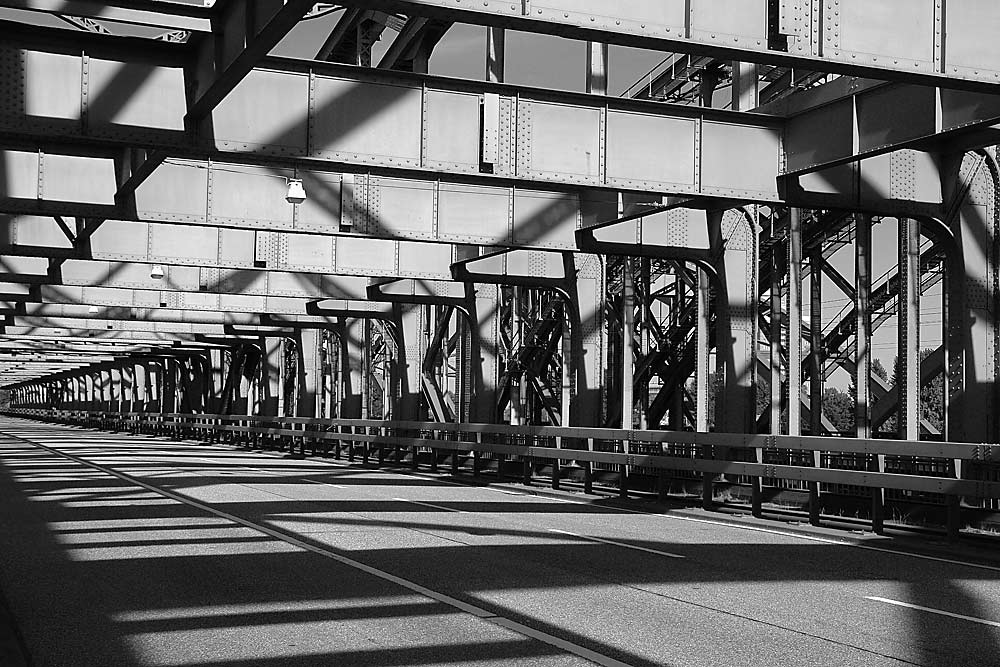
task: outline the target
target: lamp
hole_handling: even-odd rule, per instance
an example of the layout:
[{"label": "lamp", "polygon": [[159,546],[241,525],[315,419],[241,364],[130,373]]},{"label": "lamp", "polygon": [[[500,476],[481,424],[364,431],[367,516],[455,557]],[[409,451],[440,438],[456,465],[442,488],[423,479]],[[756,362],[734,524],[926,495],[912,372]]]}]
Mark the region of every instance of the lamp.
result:
[{"label": "lamp", "polygon": [[157,280],[162,280],[165,276],[165,271],[163,266],[159,265],[154,265],[150,271],[150,278]]},{"label": "lamp", "polygon": [[307,196],[303,186],[302,180],[297,178],[287,179],[288,187],[286,198],[287,201],[292,204],[300,204],[306,200]]}]

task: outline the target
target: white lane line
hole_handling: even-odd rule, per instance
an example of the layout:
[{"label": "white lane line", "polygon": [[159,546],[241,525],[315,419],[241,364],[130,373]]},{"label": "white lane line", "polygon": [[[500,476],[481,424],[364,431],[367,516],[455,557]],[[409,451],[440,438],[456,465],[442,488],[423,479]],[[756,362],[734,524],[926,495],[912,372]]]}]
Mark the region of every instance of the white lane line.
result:
[{"label": "white lane line", "polygon": [[301,540],[286,533],[229,513],[181,494],[152,485],[132,476],[24,438],[28,443],[62,457],[159,494],[165,497],[243,526],[392,583],[471,615],[481,620],[555,647],[605,667],[631,667],[629,664],[499,615],[488,610],[426,587],[393,574]]},{"label": "white lane line", "polygon": [[[263,469],[243,464],[236,464],[204,458],[200,458],[196,460],[211,463],[217,465],[229,467],[237,467],[265,474],[272,477],[285,477],[286,475],[282,472]],[[348,487],[342,485],[310,479],[303,477],[297,479],[310,483],[317,484],[339,489],[344,489]]]},{"label": "white lane line", "polygon": [[579,534],[573,532],[549,528],[548,532],[571,536],[581,539],[615,546],[654,554],[672,558],[683,559],[687,557],[678,554],[625,543],[617,541]]},{"label": "white lane line", "polygon": [[931,613],[944,616],[995,627],[1000,627],[1000,622],[983,619],[949,612],[881,597],[869,596],[865,596],[865,599],[873,601]]},{"label": "white lane line", "polygon": [[467,511],[429,503],[406,499],[397,497],[392,500],[423,506],[455,513],[469,513]]},{"label": "white lane line", "polygon": [[[737,523],[651,512],[620,507],[615,507],[619,511],[664,519],[690,522],[780,536],[789,538],[852,548],[889,555],[905,557],[996,572],[1000,572],[1000,567],[929,555],[905,552],[897,550],[861,544],[850,541],[809,535],[750,525],[742,525]],[[578,504],[593,507],[591,500],[565,499],[514,490],[503,490],[492,487],[480,487],[461,482],[443,479],[438,475],[416,471],[392,470],[393,474],[431,479],[443,484],[468,488],[484,488],[540,500],[548,500],[565,503]],[[328,465],[353,470],[357,466],[349,462],[339,461],[325,461]],[[268,452],[261,452],[265,455],[274,456]],[[383,475],[389,472],[381,471]]]}]

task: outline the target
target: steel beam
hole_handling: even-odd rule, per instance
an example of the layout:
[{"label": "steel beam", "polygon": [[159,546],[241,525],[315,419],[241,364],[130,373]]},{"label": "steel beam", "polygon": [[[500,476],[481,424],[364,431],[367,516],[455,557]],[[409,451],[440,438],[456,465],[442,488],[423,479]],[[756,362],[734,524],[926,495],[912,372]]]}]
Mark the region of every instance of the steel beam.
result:
[{"label": "steel beam", "polygon": [[802,380],[802,275],[803,262],[801,218],[801,210],[792,207],[789,212],[788,255],[788,275],[787,304],[785,309],[788,319],[786,347],[788,359],[787,383],[788,407],[788,435],[801,435],[801,402],[797,399],[801,392]]},{"label": "steel beam", "polygon": [[943,146],[952,151],[961,149],[955,138],[1000,123],[1000,94],[989,95],[939,88],[839,79],[801,95],[793,96],[778,104],[797,104],[799,109],[787,121],[784,132],[784,175],[799,174],[818,170],[901,149],[928,150]]},{"label": "steel beam", "polygon": [[253,70],[255,66],[313,7],[315,0],[285,0],[281,3],[270,0],[246,0],[242,2],[222,2],[220,11],[213,19],[212,36],[203,38],[198,46],[194,85],[190,104],[187,109],[186,120],[193,125],[208,116]]},{"label": "steel beam", "polygon": [[115,7],[113,3],[86,0],[3,0],[0,4],[7,7],[56,15],[66,15],[123,24],[203,33],[212,32],[211,12],[203,7],[190,4],[158,2],[147,0],[125,3]]},{"label": "steel beam", "polygon": [[901,217],[898,221],[899,266],[898,323],[898,342],[899,376],[895,381],[901,389],[899,402],[898,423],[900,438],[907,440],[918,440],[920,436],[920,301],[921,279],[920,250],[920,224],[917,220]]},{"label": "steel beam", "polygon": [[900,20],[896,0],[840,0],[837,11],[821,12],[821,3],[753,0],[635,0],[626,4],[582,3],[577,0],[533,0],[529,3],[490,3],[446,0],[349,0],[343,4],[453,20],[656,50],[700,54],[720,58],[988,91],[1000,81],[1000,48],[989,47],[991,36],[1000,24],[1000,8],[988,0],[915,0],[907,5],[907,21]]}]

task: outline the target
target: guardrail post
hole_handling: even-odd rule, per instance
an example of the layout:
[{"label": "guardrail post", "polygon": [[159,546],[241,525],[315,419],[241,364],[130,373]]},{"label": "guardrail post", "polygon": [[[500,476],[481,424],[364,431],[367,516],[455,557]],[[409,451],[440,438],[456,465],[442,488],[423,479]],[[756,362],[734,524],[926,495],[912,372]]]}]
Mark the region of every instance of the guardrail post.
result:
[{"label": "guardrail post", "polygon": [[[412,454],[411,469],[414,470],[419,470],[419,461],[418,459],[420,446],[415,442],[411,447]],[[436,461],[432,468],[436,469]],[[419,430],[417,433],[419,439]]]},{"label": "guardrail post", "polygon": [[475,436],[475,440],[477,447],[473,448],[473,476],[476,477],[480,475],[480,453],[478,445],[482,445],[482,433],[477,432]]},{"label": "guardrail post", "polygon": [[[880,487],[872,487],[872,529],[874,533],[879,534],[884,533],[885,510],[885,489]],[[882,454],[875,454],[872,459],[872,463],[876,473],[884,473],[886,457]]]},{"label": "guardrail post", "polygon": [[[532,486],[533,466],[533,460],[531,456],[526,455],[522,457],[522,483],[526,486]],[[531,437],[533,441],[535,436],[529,436],[525,438],[525,443],[527,446],[527,438]]]},{"label": "guardrail post", "polygon": [[[584,494],[593,494],[593,480],[592,461],[589,460],[585,461],[583,466],[584,470]],[[587,452],[594,452],[595,448],[594,438],[588,437],[587,440]]]},{"label": "guardrail post", "polygon": [[[954,494],[949,494],[945,496],[946,506],[946,528],[949,541],[956,542],[959,540],[961,529],[961,496]],[[953,462],[956,479],[962,479],[963,460],[955,458]]]},{"label": "guardrail post", "polygon": [[[560,487],[561,461],[558,457],[552,460],[552,469],[551,488],[557,491]],[[560,450],[562,446],[562,436],[558,436],[554,438],[555,449]]]},{"label": "guardrail post", "polygon": [[[454,448],[451,452],[451,461],[450,466],[452,475],[458,475],[459,471],[459,458],[458,460],[459,450]],[[457,433],[455,439],[457,441],[462,441],[461,435]],[[435,432],[439,434],[441,432]]]},{"label": "guardrail post", "polygon": [[[438,462],[439,450],[435,447],[431,447],[431,473],[438,473]],[[431,431],[431,438],[435,440],[438,438],[437,431]]]}]

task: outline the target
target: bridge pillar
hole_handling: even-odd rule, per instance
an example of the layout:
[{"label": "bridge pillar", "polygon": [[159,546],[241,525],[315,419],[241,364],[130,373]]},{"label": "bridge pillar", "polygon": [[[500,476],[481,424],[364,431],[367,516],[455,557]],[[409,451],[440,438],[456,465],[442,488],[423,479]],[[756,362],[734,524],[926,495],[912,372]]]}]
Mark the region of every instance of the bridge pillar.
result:
[{"label": "bridge pillar", "polygon": [[900,217],[898,221],[899,252],[898,339],[899,376],[895,381],[900,384],[898,423],[900,438],[908,440],[918,440],[920,436],[920,326],[919,320],[921,281],[920,250],[920,222],[912,218]]},{"label": "bridge pillar", "polygon": [[256,414],[272,416],[280,416],[285,414],[284,397],[284,339],[277,337],[263,337],[261,343],[264,353],[261,362],[258,390],[260,394],[259,405]]},{"label": "bridge pillar", "polygon": [[[998,269],[993,249],[997,232],[995,162],[991,151],[987,156],[991,167],[982,169],[970,176],[972,180],[968,193],[951,223],[956,240],[956,248],[949,258],[945,278],[946,309],[949,330],[945,339],[948,355],[946,438],[953,441],[978,442],[995,442],[999,436],[996,389],[998,365],[998,342],[996,333]],[[968,175],[975,167],[975,156],[966,156],[960,170]]]},{"label": "bridge pillar", "polygon": [[298,334],[296,341],[297,345],[298,395],[296,403],[296,415],[303,417],[317,417],[321,415],[321,385],[322,371],[320,349],[322,338],[322,329],[303,329]]}]

